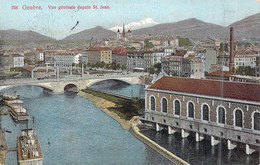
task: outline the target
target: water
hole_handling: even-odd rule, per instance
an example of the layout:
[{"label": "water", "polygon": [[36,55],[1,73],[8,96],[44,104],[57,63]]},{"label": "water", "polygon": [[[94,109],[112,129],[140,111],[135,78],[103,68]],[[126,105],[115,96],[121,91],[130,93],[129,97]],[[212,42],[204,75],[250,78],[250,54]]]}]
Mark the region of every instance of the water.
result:
[{"label": "water", "polygon": [[188,138],[181,138],[181,136],[178,132],[172,135],[169,135],[165,132],[157,132],[154,130],[150,130],[148,131],[143,131],[142,133],[162,146],[179,157],[183,159],[193,165],[216,165],[214,164],[223,165],[256,165],[258,161],[258,155],[259,154],[255,153],[249,156],[242,151],[236,148],[236,149],[229,151],[225,145],[221,145],[219,144],[213,147],[211,147],[209,140],[203,140],[200,142],[195,141],[194,137],[188,136]]},{"label": "water", "polygon": [[[43,93],[41,87],[31,86],[20,86],[9,90],[8,93],[15,93],[21,96],[21,99],[25,101],[23,106],[27,109],[30,116],[29,127],[35,129],[40,142],[43,153],[45,165],[59,165],[104,164],[124,164],[128,165],[138,164],[142,165],[155,164],[172,164],[171,162],[144,144],[134,137],[127,131],[121,128],[117,122],[102,112],[100,108],[95,107],[91,102],[74,94],[70,93],[62,95],[55,95]],[[2,116],[2,127],[13,132],[11,133],[6,133],[7,146],[10,148],[16,147],[16,137],[21,134],[20,130],[26,128],[26,123],[15,124],[9,116]],[[17,164],[17,152],[7,152],[6,165],[13,165]],[[34,116],[34,124],[32,119]]]}]

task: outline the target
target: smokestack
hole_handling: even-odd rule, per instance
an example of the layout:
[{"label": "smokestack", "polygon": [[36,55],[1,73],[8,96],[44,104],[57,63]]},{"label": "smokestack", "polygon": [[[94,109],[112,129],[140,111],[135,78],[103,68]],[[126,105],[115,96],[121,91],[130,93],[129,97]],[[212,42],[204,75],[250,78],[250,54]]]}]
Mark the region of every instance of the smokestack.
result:
[{"label": "smokestack", "polygon": [[233,27],[230,27],[230,69],[229,67],[230,72],[234,72],[234,53],[233,38]]}]

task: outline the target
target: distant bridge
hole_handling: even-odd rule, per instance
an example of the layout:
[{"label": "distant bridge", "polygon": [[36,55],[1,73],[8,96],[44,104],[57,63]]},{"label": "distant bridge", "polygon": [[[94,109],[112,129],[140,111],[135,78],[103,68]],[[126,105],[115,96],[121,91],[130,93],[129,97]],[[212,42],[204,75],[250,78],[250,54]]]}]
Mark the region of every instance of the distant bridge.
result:
[{"label": "distant bridge", "polygon": [[102,81],[109,80],[117,80],[125,82],[129,84],[141,84],[141,76],[143,76],[147,74],[145,73],[134,73],[126,74],[113,73],[109,74],[98,74],[92,75],[74,76],[76,75],[67,76],[57,79],[49,79],[39,80],[35,78],[13,79],[4,80],[0,80],[0,92],[2,92],[6,90],[17,86],[26,85],[35,85],[43,88],[44,90],[58,94],[64,93],[64,89],[69,85],[71,86],[72,85],[76,87],[78,92],[81,89],[85,89],[85,88]]}]

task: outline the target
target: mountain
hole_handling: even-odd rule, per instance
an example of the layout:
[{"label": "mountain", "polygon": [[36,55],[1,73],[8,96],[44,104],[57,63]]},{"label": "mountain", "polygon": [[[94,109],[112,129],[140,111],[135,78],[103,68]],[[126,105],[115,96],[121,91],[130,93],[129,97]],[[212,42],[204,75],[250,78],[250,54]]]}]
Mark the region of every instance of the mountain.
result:
[{"label": "mountain", "polygon": [[10,29],[12,30],[0,30],[0,40],[6,41],[11,40],[29,41],[41,41],[45,40],[43,41],[50,40],[54,40],[56,39],[43,35],[42,35],[33,31],[22,31],[16,30]]},{"label": "mountain", "polygon": [[169,23],[159,24],[151,27],[135,30],[133,31],[133,35],[167,35],[180,36],[189,38],[194,39],[200,39],[205,37],[210,36],[218,38],[225,38],[228,33],[228,29],[225,27],[218,25],[210,23],[207,23],[194,18],[190,18],[192,19],[189,19],[173,23]]},{"label": "mountain", "polygon": [[241,38],[239,39],[246,38],[260,38],[260,13],[257,13],[257,14],[250,16],[234,23],[228,26],[230,27],[234,27],[234,34],[235,38]]},{"label": "mountain", "polygon": [[72,34],[63,39],[64,40],[69,40],[73,41],[78,40],[93,40],[105,38],[116,37],[116,33],[106,29],[100,26],[96,26],[98,27],[93,27],[95,28],[85,30],[78,33]]},{"label": "mountain", "polygon": [[[134,30],[137,29],[143,28],[157,24],[159,24],[153,20],[154,19],[148,17],[148,18],[143,19],[139,21],[133,22],[128,23],[130,24],[125,25],[125,28],[128,29]],[[124,26],[116,26],[111,28],[110,29],[110,30],[115,31],[117,31],[119,28],[121,32],[123,27]]]}]

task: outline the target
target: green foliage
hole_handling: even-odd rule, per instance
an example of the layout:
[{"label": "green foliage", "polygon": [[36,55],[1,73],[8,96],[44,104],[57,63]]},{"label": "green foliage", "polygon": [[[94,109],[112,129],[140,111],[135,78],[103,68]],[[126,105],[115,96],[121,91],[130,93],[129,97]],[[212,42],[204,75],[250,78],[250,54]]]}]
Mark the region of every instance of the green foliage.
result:
[{"label": "green foliage", "polygon": [[100,64],[100,68],[104,68],[105,66],[105,62],[103,60]]},{"label": "green foliage", "polygon": [[242,75],[256,76],[255,75],[255,69],[250,67],[251,66],[241,66],[236,68],[236,73]]},{"label": "green foliage", "polygon": [[129,50],[136,50],[136,48],[134,47],[130,47],[126,46],[126,49]]},{"label": "green foliage", "polygon": [[151,74],[154,74],[155,72],[153,67],[149,67],[151,68],[148,68],[148,72]]},{"label": "green foliage", "polygon": [[187,38],[183,38],[179,36],[177,38],[179,42],[179,45],[180,47],[185,46],[192,46],[192,45],[191,41]]},{"label": "green foliage", "polygon": [[122,70],[126,70],[126,66],[124,65],[122,65],[121,68]]},{"label": "green foliage", "polygon": [[88,61],[87,63],[87,67],[90,67],[91,65]]},{"label": "green foliage", "polygon": [[150,49],[154,47],[154,46],[151,42],[150,43],[148,39],[145,39],[144,44],[145,42],[144,49]]},{"label": "green foliage", "polygon": [[72,63],[72,67],[75,67],[75,63]]},{"label": "green foliage", "polygon": [[229,50],[228,46],[229,47],[228,43],[225,43],[224,46],[224,51],[226,52],[230,51]]},{"label": "green foliage", "polygon": [[15,68],[10,68],[10,71],[17,72],[21,72],[22,70],[22,68],[17,68],[19,67]]},{"label": "green foliage", "polygon": [[39,61],[35,61],[35,64],[43,64],[45,62],[40,60]]},{"label": "green foliage", "polygon": [[29,65],[33,65],[33,62],[31,60],[27,59],[25,59],[24,62],[25,63]]},{"label": "green foliage", "polygon": [[224,51],[224,45],[222,41],[220,44],[220,46],[219,51],[222,52]]}]

